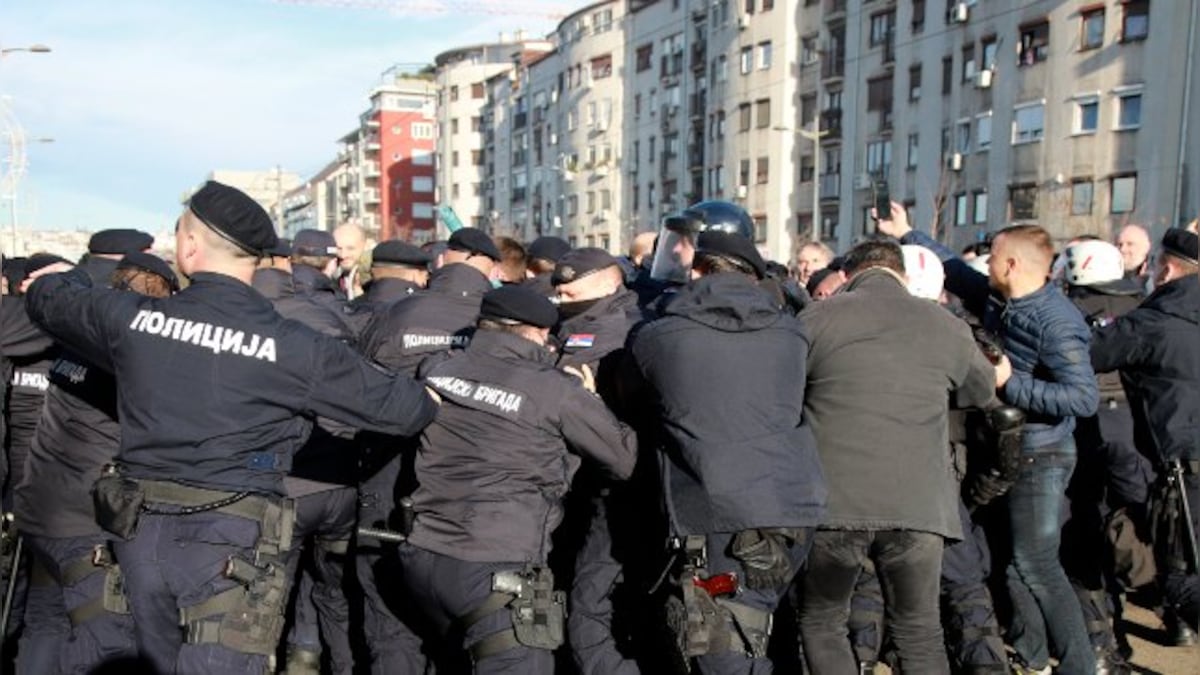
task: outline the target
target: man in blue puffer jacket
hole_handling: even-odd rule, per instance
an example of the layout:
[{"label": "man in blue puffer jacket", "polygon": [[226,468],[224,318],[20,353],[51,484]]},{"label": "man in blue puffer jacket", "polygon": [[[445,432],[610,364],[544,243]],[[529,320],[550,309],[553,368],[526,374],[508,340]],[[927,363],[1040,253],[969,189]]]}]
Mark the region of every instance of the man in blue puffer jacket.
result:
[{"label": "man in blue puffer jacket", "polygon": [[1006,576],[1014,610],[1010,636],[1018,656],[1018,672],[1048,673],[1051,653],[1059,660],[1059,674],[1094,673],[1096,660],[1089,643],[1082,614],[1059,560],[1061,499],[1075,465],[1074,417],[1094,415],[1100,398],[1089,356],[1089,329],[1071,302],[1048,280],[1054,250],[1048,234],[1039,226],[1025,225],[1006,228],[995,236],[987,276],[980,274],[926,234],[911,230],[903,207],[893,203],[891,219],[880,221],[880,232],[935,250],[945,265],[947,289],[959,297],[967,310],[981,317],[985,328],[998,335],[1012,363],[1013,375],[999,393],[1004,401],[1026,412],[1021,473],[1009,493],[1008,503],[1013,549]]}]

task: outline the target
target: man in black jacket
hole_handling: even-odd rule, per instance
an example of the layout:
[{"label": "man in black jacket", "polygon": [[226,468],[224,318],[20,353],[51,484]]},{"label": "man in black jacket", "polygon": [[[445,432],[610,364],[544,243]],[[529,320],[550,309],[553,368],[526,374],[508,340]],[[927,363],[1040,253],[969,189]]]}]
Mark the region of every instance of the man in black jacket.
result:
[{"label": "man in black jacket", "polygon": [[346,309],[347,319],[356,333],[361,335],[372,317],[386,307],[396,302],[410,297],[428,284],[430,256],[418,247],[398,240],[381,242],[373,249],[371,257],[370,281],[365,284],[362,294],[350,302]]},{"label": "man in black jacket", "polygon": [[749,673],[771,668],[765,654],[771,631],[771,616],[806,556],[814,529],[825,516],[826,487],[812,434],[804,411],[806,359],[809,344],[797,319],[781,311],[775,299],[759,286],[767,267],[749,238],[711,229],[699,233],[691,266],[691,281],[665,306],[663,316],[640,329],[632,341],[633,357],[654,396],[664,439],[662,482],[673,535],[680,539],[686,562],[680,577],[682,603],[673,602],[676,631],[688,657],[694,657],[705,673]]},{"label": "man in black jacket", "polygon": [[192,196],[176,227],[176,261],[192,285],[168,299],[153,299],[91,287],[88,276],[52,265],[28,290],[29,316],[65,345],[98,366],[118,374],[118,408],[121,424],[120,474],[104,476],[94,488],[102,526],[123,539],[116,545],[137,630],[139,650],[162,672],[262,673],[277,646],[288,583],[281,562],[291,544],[291,506],[285,497],[284,481],[294,453],[307,439],[316,415],[382,433],[413,435],[433,418],[437,405],[420,384],[375,367],[344,344],[281,317],[249,284],[259,257],[277,241],[269,216],[252,199],[234,188],[210,181]]},{"label": "man in black jacket", "polygon": [[399,552],[407,592],[443,636],[457,626],[474,660],[476,673],[552,674],[553,650],[563,641],[563,604],[547,568],[552,532],[562,519],[562,500],[583,457],[597,463],[619,480],[630,477],[636,457],[636,438],[580,380],[555,368],[555,355],[544,346],[558,313],[548,299],[523,286],[507,286],[488,292],[482,303],[478,330],[467,349],[423,362],[418,375],[443,398],[441,413],[423,434],[416,467],[420,485],[413,496],[416,516],[411,535]]},{"label": "man in black jacket", "polygon": [[[1167,503],[1155,528],[1168,530],[1156,542],[1156,554],[1168,612],[1168,626],[1177,644],[1195,643],[1195,627],[1200,613],[1200,576],[1181,507],[1178,486],[1169,485],[1176,463],[1181,468],[1185,494],[1191,515],[1191,543],[1200,531],[1200,421],[1200,279],[1197,234],[1181,229],[1170,229],[1164,235],[1156,272],[1157,288],[1138,308],[1094,332],[1091,349],[1092,362],[1098,372],[1120,371],[1134,417],[1134,437],[1139,449],[1153,459],[1161,482],[1159,500]],[[1170,521],[1173,515],[1174,527],[1164,528],[1162,521]]]}]

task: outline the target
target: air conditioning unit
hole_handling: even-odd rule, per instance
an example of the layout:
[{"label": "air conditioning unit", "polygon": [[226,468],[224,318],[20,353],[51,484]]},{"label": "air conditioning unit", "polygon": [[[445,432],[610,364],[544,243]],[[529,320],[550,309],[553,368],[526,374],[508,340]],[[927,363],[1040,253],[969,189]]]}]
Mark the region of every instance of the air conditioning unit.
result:
[{"label": "air conditioning unit", "polygon": [[739,30],[745,30],[750,27],[751,17],[749,14],[741,14],[738,19],[738,24]]},{"label": "air conditioning unit", "polygon": [[602,118],[597,121],[596,125],[596,129],[601,132],[607,131],[609,126],[609,122],[607,118]]},{"label": "air conditioning unit", "polygon": [[952,153],[947,159],[947,165],[950,170],[955,171],[961,171],[963,167],[963,161],[964,157],[962,153]]},{"label": "air conditioning unit", "polygon": [[558,89],[552,89],[550,93],[550,103],[557,103],[559,97],[559,93]]},{"label": "air conditioning unit", "polygon": [[855,190],[863,190],[871,188],[872,184],[872,174],[864,172],[855,175],[854,186]]},{"label": "air conditioning unit", "polygon": [[601,209],[597,214],[596,219],[602,221],[606,221],[609,217],[609,211],[605,209]]},{"label": "air conditioning unit", "polygon": [[738,185],[736,191],[736,197],[739,199],[745,199],[748,194],[748,186],[744,185]]},{"label": "air conditioning unit", "polygon": [[604,177],[608,175],[609,168],[607,164],[599,164],[594,167],[594,174],[599,177]]},{"label": "air conditioning unit", "polygon": [[985,69],[980,71],[976,75],[976,86],[980,89],[987,89],[991,87],[993,79],[993,71],[990,69]]},{"label": "air conditioning unit", "polygon": [[964,23],[968,21],[969,15],[969,5],[965,2],[958,2],[949,9],[948,23]]},{"label": "air conditioning unit", "polygon": [[561,217],[557,215],[553,217],[552,222],[553,227],[556,228],[561,229],[562,223]]},{"label": "air conditioning unit", "polygon": [[558,142],[558,137],[556,133],[550,133],[548,139],[549,145],[556,145]]}]

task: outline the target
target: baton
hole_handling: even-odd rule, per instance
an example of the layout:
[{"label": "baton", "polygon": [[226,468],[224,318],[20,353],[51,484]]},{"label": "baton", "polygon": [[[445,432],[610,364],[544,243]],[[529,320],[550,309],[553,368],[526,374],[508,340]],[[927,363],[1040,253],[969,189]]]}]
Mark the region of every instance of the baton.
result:
[{"label": "baton", "polygon": [[9,572],[9,577],[5,593],[3,607],[0,613],[0,653],[2,653],[2,645],[6,640],[8,626],[13,603],[23,547],[23,537],[18,533],[15,540],[15,548]]},{"label": "baton", "polygon": [[1185,529],[1192,565],[1192,574],[1200,573],[1200,550],[1198,546],[1192,518],[1192,512],[1188,497],[1187,488],[1181,460],[1177,458],[1172,461],[1172,475],[1178,487],[1181,505],[1185,521]]},{"label": "baton", "polygon": [[365,527],[358,527],[357,532],[358,537],[371,538],[384,542],[397,543],[403,543],[407,541],[407,535],[402,533],[384,529]]}]

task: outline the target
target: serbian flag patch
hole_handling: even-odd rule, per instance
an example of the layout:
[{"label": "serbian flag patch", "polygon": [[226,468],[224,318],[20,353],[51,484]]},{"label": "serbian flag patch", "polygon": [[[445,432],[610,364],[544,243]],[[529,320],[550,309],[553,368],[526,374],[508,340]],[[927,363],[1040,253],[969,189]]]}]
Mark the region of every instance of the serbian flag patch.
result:
[{"label": "serbian flag patch", "polygon": [[565,348],[589,348],[593,346],[595,338],[595,334],[570,334],[565,344]]}]

